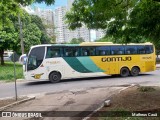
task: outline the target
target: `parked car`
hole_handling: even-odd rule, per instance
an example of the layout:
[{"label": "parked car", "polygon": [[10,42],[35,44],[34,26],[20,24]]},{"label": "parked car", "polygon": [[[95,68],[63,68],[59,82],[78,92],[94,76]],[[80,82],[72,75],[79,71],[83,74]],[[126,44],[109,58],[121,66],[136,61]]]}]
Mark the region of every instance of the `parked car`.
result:
[{"label": "parked car", "polygon": [[10,51],[5,51],[3,55],[4,59],[4,61],[10,61],[10,59],[11,61],[10,56],[14,53]]},{"label": "parked car", "polygon": [[28,55],[25,54],[21,55],[19,59],[19,63],[22,63],[20,64],[25,65],[26,64],[27,56]]}]

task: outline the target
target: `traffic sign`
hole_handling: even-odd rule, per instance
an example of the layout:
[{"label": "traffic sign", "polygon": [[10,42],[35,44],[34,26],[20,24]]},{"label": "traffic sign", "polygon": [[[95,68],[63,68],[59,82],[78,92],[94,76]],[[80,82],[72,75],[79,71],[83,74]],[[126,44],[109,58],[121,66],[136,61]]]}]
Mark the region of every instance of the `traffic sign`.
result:
[{"label": "traffic sign", "polygon": [[10,57],[10,58],[12,62],[17,62],[19,60],[19,56],[14,52]]}]

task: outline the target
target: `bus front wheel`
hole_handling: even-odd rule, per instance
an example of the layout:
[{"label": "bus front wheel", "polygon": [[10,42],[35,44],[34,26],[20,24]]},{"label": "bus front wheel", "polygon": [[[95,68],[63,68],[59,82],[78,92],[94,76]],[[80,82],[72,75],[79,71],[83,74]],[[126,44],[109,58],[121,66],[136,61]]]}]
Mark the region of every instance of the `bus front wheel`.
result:
[{"label": "bus front wheel", "polygon": [[127,67],[123,67],[122,69],[121,67],[120,74],[122,77],[127,77],[129,74],[129,69]]},{"label": "bus front wheel", "polygon": [[59,82],[61,79],[61,74],[58,72],[52,72],[51,74],[50,72],[49,78],[50,82],[55,83]]},{"label": "bus front wheel", "polygon": [[140,71],[141,70],[137,67],[133,67],[131,70],[131,75],[134,76],[138,76],[138,75]]}]

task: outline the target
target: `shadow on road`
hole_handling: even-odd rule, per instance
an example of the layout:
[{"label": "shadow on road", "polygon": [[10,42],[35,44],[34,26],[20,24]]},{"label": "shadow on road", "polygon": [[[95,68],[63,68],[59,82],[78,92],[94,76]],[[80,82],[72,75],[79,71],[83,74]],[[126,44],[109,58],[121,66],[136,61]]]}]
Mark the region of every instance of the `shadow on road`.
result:
[{"label": "shadow on road", "polygon": [[[105,80],[110,79],[117,80],[119,79],[113,79],[116,78],[122,79],[124,78],[118,75],[113,75],[115,76],[105,76],[101,77],[103,76],[99,77],[95,77],[81,78],[67,79],[62,80],[58,83],[52,83],[49,81],[48,80],[44,81],[37,81],[25,83],[25,85],[30,85],[28,86],[32,85],[36,85],[49,84],[55,84],[58,85],[56,84],[66,83],[66,84],[70,82],[75,82],[86,81],[90,81],[91,80],[92,81],[102,79],[100,80]],[[135,77],[151,76],[155,76],[152,74],[141,74],[138,76]],[[131,78],[134,76],[127,76],[129,77],[125,77],[127,78]]]}]

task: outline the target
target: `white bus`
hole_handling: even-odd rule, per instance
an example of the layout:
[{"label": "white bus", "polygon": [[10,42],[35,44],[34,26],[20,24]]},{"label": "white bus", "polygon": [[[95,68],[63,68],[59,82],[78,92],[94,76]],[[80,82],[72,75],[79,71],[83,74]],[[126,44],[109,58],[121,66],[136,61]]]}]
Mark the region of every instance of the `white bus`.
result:
[{"label": "white bus", "polygon": [[32,46],[28,55],[27,62],[24,73],[25,79],[30,80],[49,80],[54,83],[54,82],[58,82],[62,79],[75,78],[88,77],[103,76],[119,74],[124,77],[131,75],[136,76],[141,72],[147,72],[155,70],[155,59],[156,59],[154,46],[150,43],[135,44],[131,44],[125,45],[101,42],[95,42],[87,43],[88,42],[80,44],[70,44],[40,45]]}]

